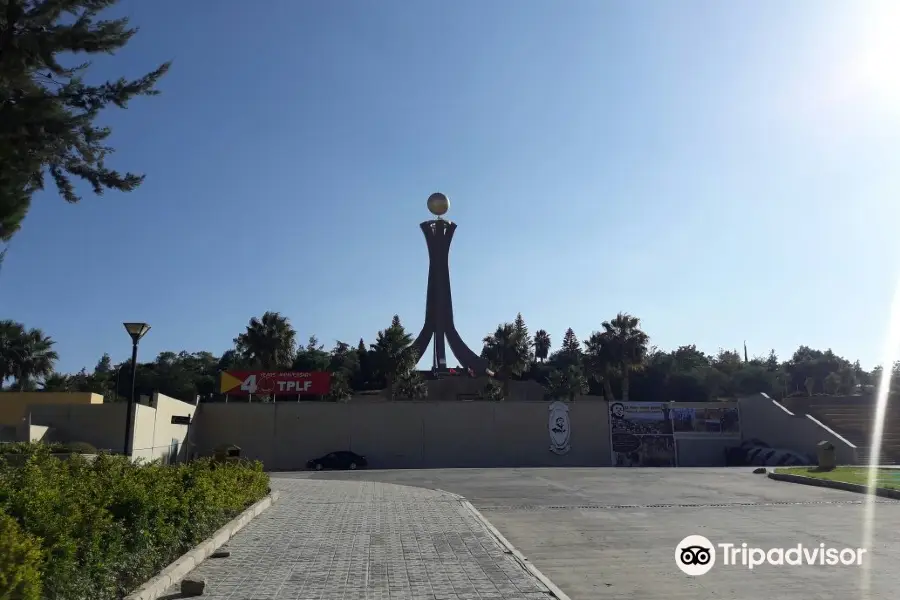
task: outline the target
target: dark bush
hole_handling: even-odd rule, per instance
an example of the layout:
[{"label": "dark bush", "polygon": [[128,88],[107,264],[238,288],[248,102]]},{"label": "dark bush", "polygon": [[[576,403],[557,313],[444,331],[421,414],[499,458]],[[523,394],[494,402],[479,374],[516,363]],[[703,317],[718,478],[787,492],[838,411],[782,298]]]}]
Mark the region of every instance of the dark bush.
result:
[{"label": "dark bush", "polygon": [[76,454],[97,454],[98,450],[92,445],[86,442],[77,441],[75,442],[66,443],[62,445],[65,452]]},{"label": "dark bush", "polygon": [[49,447],[36,445],[26,462],[17,468],[0,463],[0,508],[16,520],[24,533],[40,539],[44,558],[41,568],[42,597],[48,600],[113,600],[121,598],[267,493],[268,478],[259,463],[214,464],[207,459],[175,466],[157,464],[137,465],[121,456],[101,454],[91,463],[77,455],[65,462],[50,456]]}]

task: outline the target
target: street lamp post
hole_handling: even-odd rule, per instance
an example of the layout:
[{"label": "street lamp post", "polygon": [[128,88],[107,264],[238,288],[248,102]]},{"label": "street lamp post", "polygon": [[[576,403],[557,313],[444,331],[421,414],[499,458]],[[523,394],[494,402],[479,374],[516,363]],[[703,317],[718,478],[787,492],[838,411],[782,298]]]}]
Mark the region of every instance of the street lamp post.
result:
[{"label": "street lamp post", "polygon": [[135,402],[136,374],[136,364],[138,349],[138,344],[141,338],[150,330],[150,326],[145,323],[133,323],[127,322],[123,324],[133,342],[132,355],[131,392],[128,401],[125,428],[125,440],[123,454],[128,456],[131,443],[131,428]]}]

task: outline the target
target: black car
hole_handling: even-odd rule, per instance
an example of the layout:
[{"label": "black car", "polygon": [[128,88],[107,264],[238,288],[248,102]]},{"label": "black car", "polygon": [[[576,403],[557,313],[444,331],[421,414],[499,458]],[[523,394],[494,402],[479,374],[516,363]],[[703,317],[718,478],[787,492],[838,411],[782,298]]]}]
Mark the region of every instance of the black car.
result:
[{"label": "black car", "polygon": [[367,462],[365,457],[350,451],[337,451],[318,458],[306,462],[309,469],[320,470],[330,469],[339,470],[354,470],[367,467]]}]

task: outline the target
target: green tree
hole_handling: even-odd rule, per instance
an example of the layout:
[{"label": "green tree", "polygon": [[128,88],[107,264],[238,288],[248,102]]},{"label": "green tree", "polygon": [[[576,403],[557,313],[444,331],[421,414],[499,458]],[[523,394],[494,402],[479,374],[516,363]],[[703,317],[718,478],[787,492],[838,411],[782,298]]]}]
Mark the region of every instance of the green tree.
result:
[{"label": "green tree", "polygon": [[39,381],[53,374],[58,355],[53,348],[55,342],[39,329],[26,329],[22,324],[7,320],[0,322],[0,375],[0,384],[7,378],[13,378],[13,389],[24,391],[33,391],[37,389]]},{"label": "green tree", "polygon": [[601,332],[594,332],[584,343],[584,364],[586,373],[590,379],[602,385],[604,398],[608,401],[614,401],[615,399],[611,384],[613,378],[617,373],[616,359],[609,338]]},{"label": "green tree", "polygon": [[43,378],[43,379],[40,385],[40,391],[49,392],[68,392],[72,391],[72,379],[69,375],[54,372]]},{"label": "green tree", "polygon": [[546,360],[549,354],[551,346],[551,338],[547,331],[540,329],[534,333],[534,351],[536,359],[542,362]]},{"label": "green tree", "polygon": [[732,376],[744,366],[744,362],[742,357],[737,351],[731,350],[727,350],[720,348],[717,354],[712,360],[712,366],[720,371],[727,376]]},{"label": "green tree", "polygon": [[761,393],[765,393],[771,396],[777,395],[779,388],[780,382],[777,371],[771,371],[761,364],[756,364],[752,361],[730,375],[730,387],[734,395],[739,396]]},{"label": "green tree", "polygon": [[513,323],[519,343],[523,346],[521,353],[526,357],[528,363],[534,362],[534,341],[530,335],[521,313],[518,313]]},{"label": "green tree", "polygon": [[427,397],[427,384],[416,370],[412,369],[401,376],[395,385],[397,397],[408,400],[419,400]]},{"label": "green tree", "polygon": [[336,371],[331,374],[330,386],[329,391],[325,398],[327,401],[337,402],[349,400],[353,394],[352,388],[346,372],[342,371]]},{"label": "green tree", "polygon": [[504,393],[502,384],[494,379],[488,379],[483,388],[481,393],[483,398],[490,401],[502,401],[504,398]]},{"label": "green tree", "polygon": [[274,370],[290,368],[296,356],[296,333],[290,323],[289,319],[276,312],[267,311],[260,319],[251,318],[245,332],[240,334],[234,341],[237,352],[244,360],[256,367],[266,370]]},{"label": "green tree", "polygon": [[114,380],[115,374],[109,354],[104,353],[98,361],[93,372],[93,379],[103,391],[97,392],[104,395],[105,401],[113,401],[114,397],[113,394],[115,382]]},{"label": "green tree", "polygon": [[823,385],[825,392],[830,395],[834,395],[838,394],[842,384],[841,377],[838,373],[833,372],[826,376]]},{"label": "green tree", "polygon": [[689,371],[709,367],[711,362],[709,357],[703,352],[697,349],[695,345],[691,344],[678,347],[671,355],[673,362],[673,367],[679,371]]},{"label": "green tree", "polygon": [[812,396],[814,391],[815,385],[815,380],[811,375],[805,379],[804,384],[805,389],[807,393],[807,396]]},{"label": "green tree", "polygon": [[316,336],[309,336],[309,338],[306,346],[298,351],[292,365],[292,369],[296,371],[321,372],[330,370],[331,355],[324,349],[324,345],[320,344]]},{"label": "green tree", "polygon": [[217,368],[218,371],[238,370],[246,370],[252,368],[248,361],[235,349],[229,349],[222,354],[218,361]]},{"label": "green tree", "polygon": [[384,382],[389,395],[389,399],[393,400],[396,390],[396,384],[414,368],[417,360],[414,350],[411,346],[413,340],[412,335],[407,333],[401,323],[399,316],[395,315],[390,326],[377,334],[376,341],[372,346],[372,356],[375,370]]},{"label": "green tree", "polygon": [[[220,359],[209,352],[201,352],[191,353],[184,351],[176,353],[167,351],[159,354],[153,363],[138,364],[137,392],[146,395],[156,391],[185,402],[192,402],[198,395],[202,399],[209,399],[217,393],[218,374]],[[120,380],[127,380],[125,387],[130,386],[130,364],[118,374]],[[92,376],[97,379],[97,369]],[[130,395],[130,389],[122,395]]]},{"label": "green tree", "polygon": [[579,341],[572,328],[568,328],[565,333],[563,339],[560,352],[563,355],[573,360],[581,354],[581,346]]},{"label": "green tree", "polygon": [[502,383],[503,398],[509,397],[509,377],[521,375],[530,363],[531,352],[529,347],[522,339],[523,331],[513,323],[505,323],[498,326],[494,333],[484,338],[481,356],[487,361]]},{"label": "green tree", "polygon": [[576,396],[587,393],[588,389],[588,382],[581,369],[576,365],[571,364],[559,369],[552,370],[548,377],[547,394],[550,399],[555,399],[564,398],[570,401],[574,401]]},{"label": "green tree", "polygon": [[811,380],[812,389],[807,393],[811,394],[824,391],[824,380],[832,372],[838,373],[847,372],[843,379],[847,394],[855,390],[856,381],[853,372],[853,365],[845,359],[833,353],[830,349],[823,351],[814,349],[807,346],[800,346],[785,366],[793,381],[806,387],[807,378]]},{"label": "green tree", "polygon": [[74,176],[88,183],[97,196],[107,189],[132,191],[144,180],[142,175],[118,172],[109,168],[106,158],[114,151],[108,144],[111,128],[96,123],[101,112],[111,105],[124,109],[134,97],[158,94],[155,85],[171,66],[167,62],[135,81],[123,78],[94,85],[86,84],[90,61],[66,67],[58,58],[113,54],[125,46],[136,33],[126,18],[106,20],[96,18],[102,11],[116,4],[118,0],[3,0],[0,4],[0,242],[8,242],[18,230],[29,209],[33,195],[44,187],[45,174],[49,174],[61,196],[71,204],[80,200],[70,179]]},{"label": "green tree", "polygon": [[359,357],[356,349],[343,342],[338,341],[328,357],[327,370],[331,372],[331,384],[328,399],[334,401],[341,401],[349,399],[353,392],[352,383],[359,377]]},{"label": "green tree", "polygon": [[356,351],[359,367],[357,375],[353,383],[355,390],[369,390],[376,377],[374,370],[372,356],[363,339],[360,338]]},{"label": "green tree", "polygon": [[0,389],[2,389],[4,384],[8,379],[13,378],[20,360],[20,345],[25,335],[25,329],[22,324],[9,320],[2,320],[0,323]]},{"label": "green tree", "polygon": [[629,401],[630,375],[641,370],[648,352],[649,336],[640,329],[640,319],[627,313],[618,313],[614,320],[602,322],[604,343],[609,345],[609,351],[617,374],[621,377],[622,393],[622,401]]}]

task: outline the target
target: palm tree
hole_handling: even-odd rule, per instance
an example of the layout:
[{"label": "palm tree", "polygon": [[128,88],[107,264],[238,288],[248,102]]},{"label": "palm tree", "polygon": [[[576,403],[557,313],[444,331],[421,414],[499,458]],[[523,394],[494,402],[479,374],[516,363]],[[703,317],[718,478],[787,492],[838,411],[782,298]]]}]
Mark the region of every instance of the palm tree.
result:
[{"label": "palm tree", "polygon": [[296,333],[287,317],[282,316],[277,312],[267,311],[260,319],[252,318],[247,326],[246,331],[234,339],[235,348],[239,356],[262,369],[269,370],[285,369],[290,367],[296,355]]},{"label": "palm tree", "polygon": [[53,349],[54,341],[39,329],[26,329],[20,324],[10,321],[2,321],[0,325],[0,373],[4,379],[11,377],[15,380],[13,388],[24,391],[35,390],[37,381],[50,375],[59,356]]},{"label": "palm tree", "polygon": [[488,361],[495,373],[499,374],[503,384],[503,396],[508,398],[509,384],[509,377],[521,375],[527,368],[530,362],[530,347],[523,342],[521,331],[514,324],[505,323],[498,326],[494,333],[484,338],[484,345],[481,356]]},{"label": "palm tree", "polygon": [[551,346],[551,340],[547,330],[540,329],[534,333],[534,348],[535,358],[543,362],[547,359]]},{"label": "palm tree", "polygon": [[642,370],[647,354],[647,348],[650,337],[639,328],[640,319],[627,313],[619,313],[612,321],[606,321],[602,323],[603,330],[602,335],[604,344],[608,344],[610,354],[609,356],[615,369],[622,378],[622,401],[629,401],[630,373]]},{"label": "palm tree", "polygon": [[589,377],[595,381],[602,384],[605,399],[610,402],[615,400],[611,384],[612,377],[616,376],[616,370],[611,350],[611,346],[603,332],[593,332],[589,339],[584,341],[585,368]]},{"label": "palm tree", "polygon": [[2,389],[4,382],[8,379],[13,377],[19,360],[19,351],[18,347],[25,334],[25,330],[22,324],[9,320],[2,320],[0,323],[0,389]]},{"label": "palm tree", "polygon": [[384,378],[390,399],[393,400],[397,384],[415,368],[417,358],[414,350],[411,346],[413,339],[412,335],[406,332],[400,321],[399,316],[395,315],[392,320],[391,326],[378,332],[375,343],[371,345],[373,362],[377,372]]}]

